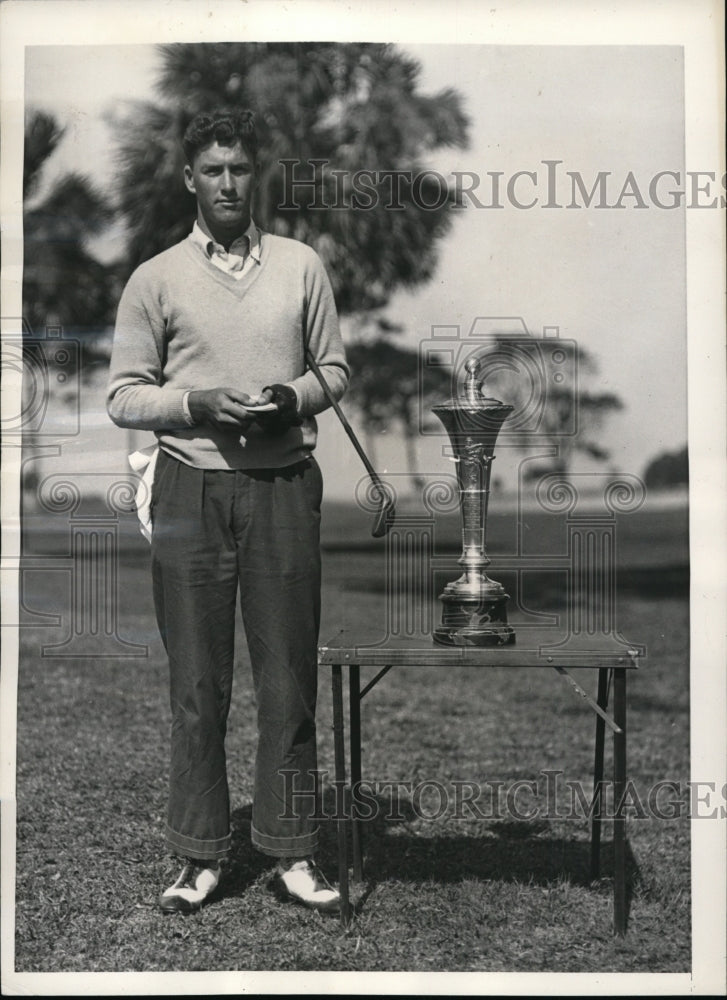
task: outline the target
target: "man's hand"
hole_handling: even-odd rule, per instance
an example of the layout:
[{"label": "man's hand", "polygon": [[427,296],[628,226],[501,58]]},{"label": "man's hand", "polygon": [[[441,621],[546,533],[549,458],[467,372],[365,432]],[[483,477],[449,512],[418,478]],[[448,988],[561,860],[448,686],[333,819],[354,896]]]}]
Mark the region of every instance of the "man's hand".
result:
[{"label": "man's hand", "polygon": [[234,389],[226,388],[218,388],[207,390],[198,390],[190,392],[186,402],[195,424],[211,424],[224,428],[237,428],[246,429],[255,417],[244,408],[244,404],[248,404],[259,401],[247,394]]},{"label": "man's hand", "polygon": [[297,412],[297,394],[292,387],[277,383],[262,389],[259,399],[274,403],[276,409],[266,414],[262,413],[258,414],[260,426],[267,434],[275,435],[284,433],[291,427],[302,425],[302,419]]}]

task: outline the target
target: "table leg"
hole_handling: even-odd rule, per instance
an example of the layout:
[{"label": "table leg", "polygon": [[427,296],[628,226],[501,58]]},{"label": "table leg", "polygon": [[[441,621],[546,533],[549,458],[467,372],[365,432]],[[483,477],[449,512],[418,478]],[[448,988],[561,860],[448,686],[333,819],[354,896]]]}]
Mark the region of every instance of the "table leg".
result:
[{"label": "table leg", "polygon": [[332,669],[333,722],[336,793],[343,801],[337,801],[338,878],[340,895],[340,919],[343,926],[348,926],[350,917],[347,845],[347,832],[348,820],[346,814],[345,791],[346,774],[343,711],[343,696],[342,669],[340,664],[333,664]]},{"label": "table leg", "polygon": [[[357,795],[361,780],[361,743],[360,720],[360,669],[358,665],[351,665],[349,669],[349,707],[350,729],[349,733],[350,751],[351,787]],[[353,879],[359,882],[363,880],[363,849],[361,824],[357,812],[354,796],[352,794],[351,809],[353,869]]]},{"label": "table leg", "polygon": [[613,837],[614,849],[614,932],[619,935],[625,934],[626,926],[626,876],[625,867],[626,839],[625,816],[621,808],[626,790],[626,670],[622,668],[614,668],[614,721],[622,732],[614,733],[614,829]]},{"label": "table leg", "polygon": [[[592,806],[591,834],[590,875],[592,881],[598,880],[600,873],[600,861],[602,792],[604,768],[605,720],[600,716],[596,716],[596,729],[594,763],[594,792]],[[609,668],[599,668],[598,683],[597,704],[604,710],[608,707],[608,678]]]}]

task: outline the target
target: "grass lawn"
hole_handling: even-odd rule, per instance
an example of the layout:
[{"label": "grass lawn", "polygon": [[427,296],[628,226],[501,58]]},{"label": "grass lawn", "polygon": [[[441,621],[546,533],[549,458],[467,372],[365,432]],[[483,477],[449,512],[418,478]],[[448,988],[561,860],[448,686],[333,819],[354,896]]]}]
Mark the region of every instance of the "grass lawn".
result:
[{"label": "grass lawn", "polygon": [[[120,569],[120,633],[150,648],[143,659],[63,659],[40,656],[40,645],[60,641],[64,628],[23,628],[18,696],[18,775],[16,969],[20,971],[306,970],[684,972],[690,969],[689,819],[630,818],[628,825],[631,894],[628,932],[624,940],[612,937],[610,825],[605,823],[601,882],[589,885],[587,819],[488,817],[458,816],[451,808],[435,819],[436,803],[423,799],[418,812],[404,793],[398,798],[398,819],[376,818],[366,833],[367,884],[355,889],[361,912],[346,934],[336,919],[280,903],[267,887],[271,864],[249,846],[251,779],[255,739],[254,710],[246,648],[240,640],[228,740],[228,759],[233,808],[233,853],[221,898],[191,917],[163,916],[156,908],[156,895],[175,877],[179,866],[163,849],[169,718],[165,661],[153,620],[147,550],[130,545]],[[498,780],[537,779],[544,769],[562,769],[564,778],[591,788],[594,716],[555,672],[518,671],[516,683],[506,671],[400,669],[391,671],[363,702],[364,779],[412,783]],[[663,778],[684,784],[688,778],[688,597],[684,586],[664,585],[664,568],[683,561],[684,551],[674,551],[674,524],[651,519],[648,544],[625,546],[624,585],[619,598],[619,627],[630,640],[647,644],[650,659],[629,683],[629,773],[644,801],[649,787]],[[353,534],[331,532],[324,556],[323,639],[346,622],[381,620],[384,597],[382,544],[365,545],[365,522],[358,549]],[[67,617],[69,597],[56,573],[32,574],[32,608]],[[328,673],[320,677],[319,766],[334,770]],[[326,821],[319,859],[329,876],[336,879],[335,824]],[[592,691],[596,675],[573,672]],[[550,586],[542,589],[543,608],[556,599]]]}]

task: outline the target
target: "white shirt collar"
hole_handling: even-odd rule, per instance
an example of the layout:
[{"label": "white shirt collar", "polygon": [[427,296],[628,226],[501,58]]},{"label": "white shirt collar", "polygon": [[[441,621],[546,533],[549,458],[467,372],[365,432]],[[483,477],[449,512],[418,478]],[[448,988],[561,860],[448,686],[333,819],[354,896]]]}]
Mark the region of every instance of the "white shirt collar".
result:
[{"label": "white shirt collar", "polygon": [[[260,264],[261,242],[261,233],[251,217],[250,223],[245,232],[239,237],[234,240],[229,249],[229,253],[243,255],[249,250],[250,255],[256,262]],[[214,252],[225,252],[224,247],[209,237],[200,227],[199,223],[195,220],[191,234],[191,238],[205,253],[210,258]]]}]

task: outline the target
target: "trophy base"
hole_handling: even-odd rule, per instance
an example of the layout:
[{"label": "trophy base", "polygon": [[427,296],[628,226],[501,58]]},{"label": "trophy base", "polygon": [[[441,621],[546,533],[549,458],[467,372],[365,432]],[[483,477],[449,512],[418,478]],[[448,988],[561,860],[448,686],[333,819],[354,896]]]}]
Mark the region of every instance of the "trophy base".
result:
[{"label": "trophy base", "polygon": [[442,596],[444,606],[443,610],[442,623],[433,633],[433,640],[435,644],[451,646],[496,647],[515,643],[515,631],[507,622],[505,602],[509,599],[507,593],[493,600],[452,598],[447,595]]}]

